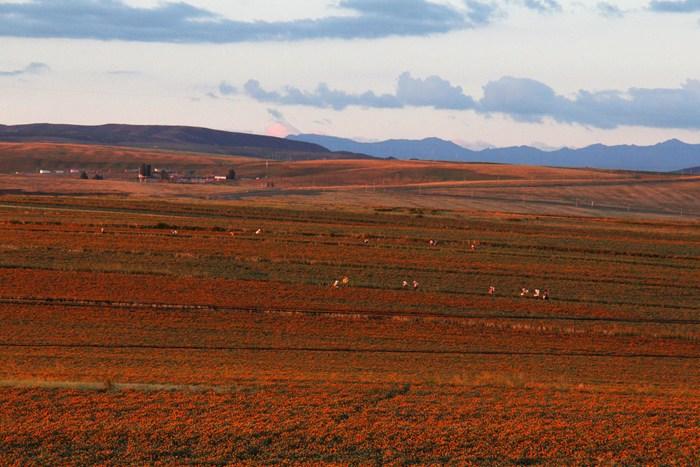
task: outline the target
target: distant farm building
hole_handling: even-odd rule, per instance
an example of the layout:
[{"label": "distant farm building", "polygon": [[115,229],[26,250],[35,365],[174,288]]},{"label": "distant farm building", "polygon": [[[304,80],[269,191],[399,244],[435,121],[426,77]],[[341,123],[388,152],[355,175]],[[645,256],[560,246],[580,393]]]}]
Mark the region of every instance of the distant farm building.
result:
[{"label": "distant farm building", "polygon": [[154,168],[149,164],[143,163],[140,167],[138,173],[138,178],[140,182],[146,182],[152,179],[158,179],[161,181],[189,184],[199,184],[220,183],[235,180],[235,171],[229,170],[228,175],[195,175],[193,170],[186,173],[187,174],[162,168]]}]

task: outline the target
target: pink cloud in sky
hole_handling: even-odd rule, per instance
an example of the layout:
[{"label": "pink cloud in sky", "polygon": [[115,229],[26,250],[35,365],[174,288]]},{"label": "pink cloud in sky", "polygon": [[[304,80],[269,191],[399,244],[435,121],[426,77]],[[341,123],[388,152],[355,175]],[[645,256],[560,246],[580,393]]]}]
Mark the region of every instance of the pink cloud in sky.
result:
[{"label": "pink cloud in sky", "polygon": [[273,122],[268,125],[265,131],[266,135],[284,138],[290,134],[296,134],[301,133],[296,127],[287,121],[281,113],[275,110],[268,109],[268,111],[274,119]]},{"label": "pink cloud in sky", "polygon": [[287,136],[291,133],[288,127],[282,123],[278,122],[274,122],[266,128],[265,133],[269,136],[271,136],[283,138]]}]

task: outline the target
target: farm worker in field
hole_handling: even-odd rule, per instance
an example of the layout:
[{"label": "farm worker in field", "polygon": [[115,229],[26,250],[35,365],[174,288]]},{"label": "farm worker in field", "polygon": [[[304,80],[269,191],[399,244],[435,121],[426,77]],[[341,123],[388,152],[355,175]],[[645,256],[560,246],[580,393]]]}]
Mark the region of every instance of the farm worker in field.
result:
[{"label": "farm worker in field", "polygon": [[343,285],[348,285],[349,283],[349,278],[346,276],[344,276],[341,281]]},{"label": "farm worker in field", "polygon": [[334,288],[338,288],[339,284],[340,281],[336,279],[333,283],[332,287]]},{"label": "farm worker in field", "polygon": [[369,239],[366,239],[366,237],[363,241],[364,244],[368,244],[369,243]]},{"label": "farm worker in field", "polygon": [[105,233],[105,230],[103,226],[100,230],[100,233],[103,234]]},{"label": "farm worker in field", "polygon": [[548,289],[544,289],[542,293],[542,299],[544,300],[548,300],[549,298],[549,293]]},{"label": "farm worker in field", "polygon": [[419,284],[415,279],[412,284],[413,286],[413,290],[417,290],[419,286]]},{"label": "farm worker in field", "polygon": [[540,297],[540,290],[541,289],[537,288],[535,289],[534,290],[533,297],[538,298]]},{"label": "farm worker in field", "polygon": [[490,286],[488,290],[488,294],[490,295],[494,295],[496,291],[496,287],[494,286]]},{"label": "farm worker in field", "polygon": [[172,230],[171,233],[173,235],[178,235],[178,231],[176,230]]},{"label": "farm worker in field", "polygon": [[521,288],[520,295],[522,297],[524,297],[528,295],[529,291],[527,288]]},{"label": "farm worker in field", "polygon": [[260,235],[262,233],[262,229],[260,228],[258,228],[255,233],[256,235]]},{"label": "farm worker in field", "polygon": [[402,286],[404,289],[408,287],[408,282],[405,280],[402,281]]}]

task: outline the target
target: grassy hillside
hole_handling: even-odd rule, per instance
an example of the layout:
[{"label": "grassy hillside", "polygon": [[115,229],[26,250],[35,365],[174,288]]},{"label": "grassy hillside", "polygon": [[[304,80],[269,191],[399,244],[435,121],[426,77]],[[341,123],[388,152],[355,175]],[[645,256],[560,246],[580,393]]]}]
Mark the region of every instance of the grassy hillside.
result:
[{"label": "grassy hillside", "polygon": [[11,142],[54,142],[146,148],[233,155],[240,155],[279,160],[295,160],[361,157],[367,156],[333,153],[321,146],[311,143],[293,141],[287,139],[253,134],[229,132],[196,127],[151,125],[133,125],[113,124],[93,126],[44,124],[30,124],[11,126],[0,125],[0,141]]}]

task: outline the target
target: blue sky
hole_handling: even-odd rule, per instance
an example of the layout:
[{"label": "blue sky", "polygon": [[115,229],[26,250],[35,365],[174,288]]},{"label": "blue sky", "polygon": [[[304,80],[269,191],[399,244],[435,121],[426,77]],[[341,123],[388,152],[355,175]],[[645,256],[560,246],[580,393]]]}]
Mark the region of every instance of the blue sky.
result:
[{"label": "blue sky", "polygon": [[700,0],[662,0],[617,2],[544,0],[184,0],[175,2],[136,0],[0,0],[0,122],[8,124],[39,122],[98,124],[106,122],[180,124],[280,135],[299,132],[328,134],[368,140],[438,136],[472,147],[534,144],[541,147],[582,146],[596,142],[650,144],[674,137],[700,143],[700,60],[695,59],[700,37]]}]

